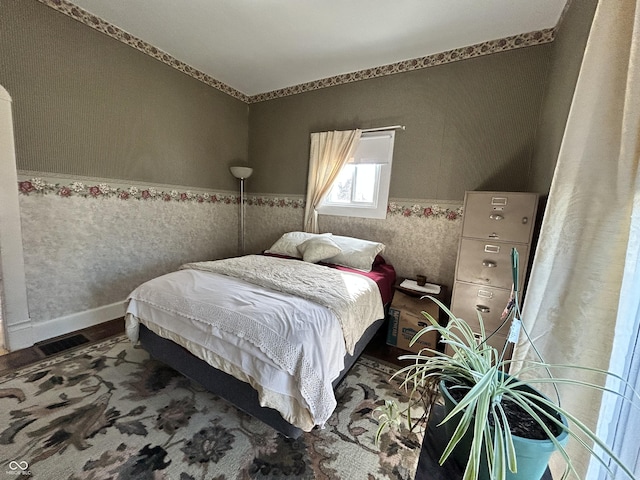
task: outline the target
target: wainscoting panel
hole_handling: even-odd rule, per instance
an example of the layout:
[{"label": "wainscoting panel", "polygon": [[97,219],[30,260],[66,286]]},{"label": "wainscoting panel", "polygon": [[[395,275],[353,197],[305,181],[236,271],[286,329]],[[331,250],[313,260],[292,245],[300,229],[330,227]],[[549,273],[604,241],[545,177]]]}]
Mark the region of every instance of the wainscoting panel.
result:
[{"label": "wainscoting panel", "polygon": [[298,197],[251,197],[246,208],[246,226],[245,241],[247,253],[259,253],[270,247],[283,233],[291,231],[299,231],[303,230],[304,206],[304,201]]},{"label": "wainscoting panel", "polygon": [[321,217],[320,224],[323,231],[329,231],[335,234],[380,241],[387,246],[383,255],[394,266],[399,277],[414,278],[418,274],[426,275],[428,282],[446,285],[450,293],[453,283],[461,225],[460,219],[451,220],[444,218],[423,218],[425,217],[388,215],[386,220],[375,220],[333,216]]},{"label": "wainscoting panel", "polygon": [[[145,281],[175,270],[183,263],[223,258],[237,254],[239,200],[235,192],[190,192],[181,187],[164,186],[142,187],[101,183],[95,179],[42,179],[22,176],[18,184],[30,325],[39,340],[107,320],[106,316],[121,315],[121,305],[132,290]],[[389,204],[387,218],[383,220],[330,216],[320,216],[320,229],[325,232],[379,241],[387,245],[383,256],[394,265],[399,276],[412,278],[422,273],[432,282],[452,287],[461,225],[462,205],[453,204],[441,205],[429,200],[394,200]],[[246,208],[246,253],[258,253],[270,247],[284,232],[302,230],[305,200],[301,196],[279,197],[274,195],[248,196]]]},{"label": "wainscoting panel", "polygon": [[21,195],[20,199],[27,292],[30,316],[34,325],[61,317],[124,301],[129,293],[142,282],[176,269],[185,262],[215,259],[235,254],[237,243],[237,219],[238,207],[235,203],[168,200],[159,198],[145,200],[134,198],[122,199],[115,195],[111,196],[72,195],[67,197],[52,192]]},{"label": "wainscoting panel", "polygon": [[[430,282],[446,285],[450,290],[453,284],[454,274],[461,228],[462,209],[460,204],[438,204],[431,200],[411,201],[394,200],[390,203],[386,219],[368,219],[320,215],[319,222],[321,231],[383,242],[387,246],[383,255],[396,269],[398,276],[412,278],[417,274],[425,274]],[[246,209],[246,237],[247,253],[256,253],[269,248],[284,232],[302,230],[304,214],[303,200],[295,196],[274,198],[267,197],[249,197]]]}]

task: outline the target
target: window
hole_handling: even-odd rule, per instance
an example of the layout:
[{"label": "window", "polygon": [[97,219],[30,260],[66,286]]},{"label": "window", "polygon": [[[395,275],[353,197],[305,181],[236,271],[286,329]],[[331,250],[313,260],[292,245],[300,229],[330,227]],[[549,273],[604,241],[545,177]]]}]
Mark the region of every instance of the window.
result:
[{"label": "window", "polygon": [[353,156],[342,169],[333,184],[329,192],[318,208],[319,214],[373,218],[386,218],[395,132],[390,131],[363,133]]}]

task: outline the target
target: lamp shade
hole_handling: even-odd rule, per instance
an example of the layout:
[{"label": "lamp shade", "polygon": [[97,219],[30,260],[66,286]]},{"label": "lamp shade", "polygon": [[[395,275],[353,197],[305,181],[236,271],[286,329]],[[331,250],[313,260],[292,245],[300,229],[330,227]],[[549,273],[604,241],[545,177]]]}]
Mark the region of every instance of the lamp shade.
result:
[{"label": "lamp shade", "polygon": [[245,179],[250,177],[253,171],[253,169],[249,167],[239,166],[232,166],[231,168],[230,166],[230,171],[233,176],[239,179]]}]

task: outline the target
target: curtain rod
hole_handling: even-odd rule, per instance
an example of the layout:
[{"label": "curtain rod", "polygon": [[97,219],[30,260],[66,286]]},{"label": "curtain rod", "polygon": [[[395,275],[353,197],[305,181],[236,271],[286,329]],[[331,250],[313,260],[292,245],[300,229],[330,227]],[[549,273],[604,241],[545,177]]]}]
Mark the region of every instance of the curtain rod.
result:
[{"label": "curtain rod", "polygon": [[379,127],[375,128],[364,129],[360,130],[364,133],[367,132],[381,131],[392,130],[403,130],[403,131],[407,128],[403,125],[392,125],[394,126]]}]

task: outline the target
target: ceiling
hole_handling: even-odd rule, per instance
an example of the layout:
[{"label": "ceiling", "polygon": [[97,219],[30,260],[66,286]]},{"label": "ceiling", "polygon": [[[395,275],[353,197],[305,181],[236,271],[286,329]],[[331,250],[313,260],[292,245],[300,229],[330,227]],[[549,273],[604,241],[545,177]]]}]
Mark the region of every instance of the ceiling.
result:
[{"label": "ceiling", "polygon": [[514,35],[554,28],[568,0],[277,0],[82,0],[71,0],[74,4],[152,45],[221,82],[249,96],[339,75],[429,55]]}]

